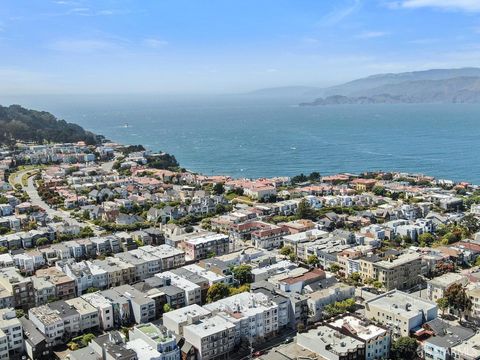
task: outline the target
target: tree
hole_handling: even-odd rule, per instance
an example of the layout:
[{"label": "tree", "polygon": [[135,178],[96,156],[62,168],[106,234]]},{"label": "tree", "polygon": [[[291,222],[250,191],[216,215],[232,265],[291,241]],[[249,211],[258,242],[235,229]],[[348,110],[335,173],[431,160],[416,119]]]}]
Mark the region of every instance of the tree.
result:
[{"label": "tree", "polygon": [[374,186],[372,190],[373,193],[378,196],[381,196],[385,195],[385,188],[381,186]]},{"label": "tree", "polygon": [[466,228],[469,236],[480,230],[480,223],[478,219],[472,214],[468,214],[460,221],[460,225]]},{"label": "tree", "polygon": [[75,351],[79,349],[79,345],[78,343],[74,341],[69,341],[71,342],[67,343],[67,347],[72,351]]},{"label": "tree", "polygon": [[288,256],[293,253],[293,248],[290,246],[286,245],[281,248],[279,252],[281,255]]},{"label": "tree", "polygon": [[307,181],[308,180],[307,176],[302,173],[299,175],[295,176],[291,178],[291,183],[294,184],[302,183]]},{"label": "tree", "polygon": [[351,312],[354,310],[355,306],[355,300],[351,298],[345,300],[326,305],[324,309],[325,313],[329,316],[333,316],[346,313],[347,312]]},{"label": "tree", "polygon": [[219,195],[223,194],[225,190],[224,187],[223,183],[217,183],[213,186],[212,191],[213,193],[217,195]]},{"label": "tree", "polygon": [[95,287],[89,287],[86,292],[87,293],[93,293],[99,291],[99,289]]},{"label": "tree", "polygon": [[341,269],[339,265],[334,263],[334,265],[333,263],[330,267],[330,271],[334,273],[336,273]]},{"label": "tree", "polygon": [[25,314],[24,310],[20,309],[16,309],[15,311],[17,319],[18,318],[23,318],[21,317],[25,316]]},{"label": "tree", "polygon": [[417,357],[416,355],[418,346],[417,342],[415,339],[408,337],[399,337],[392,345],[392,355],[391,353],[393,359],[403,360],[408,359],[413,359]]},{"label": "tree", "polygon": [[465,287],[459,283],[454,283],[447,288],[444,293],[444,297],[447,299],[448,307],[457,311],[462,318],[465,312],[471,309],[472,305],[472,302],[469,296],[467,295]]},{"label": "tree", "polygon": [[89,343],[96,337],[95,335],[91,333],[87,333],[82,336],[81,341],[82,346],[84,347],[88,346]]},{"label": "tree", "polygon": [[10,231],[9,228],[8,228],[4,226],[0,226],[0,235],[3,235],[9,232]]},{"label": "tree", "polygon": [[307,264],[312,265],[317,265],[319,261],[318,257],[316,255],[312,254],[313,255],[308,256],[307,260]]},{"label": "tree", "polygon": [[216,283],[209,287],[208,291],[207,292],[207,303],[209,303],[217,301],[227,297],[230,295],[230,291],[228,286],[223,283],[219,282],[221,283]]},{"label": "tree", "polygon": [[448,299],[444,297],[437,299],[437,304],[438,308],[442,311],[442,315],[445,315],[445,311],[447,310],[449,306],[448,303]]},{"label": "tree", "polygon": [[356,272],[354,272],[348,276],[346,280],[347,283],[354,286],[359,286],[361,283],[361,277],[360,273]]},{"label": "tree", "polygon": [[0,254],[4,254],[8,252],[8,248],[4,246],[0,246]]},{"label": "tree", "polygon": [[319,181],[321,177],[320,173],[316,171],[312,172],[311,172],[308,177],[308,180],[314,182]]},{"label": "tree", "polygon": [[418,239],[419,245],[423,247],[430,247],[434,242],[435,241],[435,237],[430,233],[424,233],[420,235],[419,234]]},{"label": "tree", "polygon": [[297,210],[296,215],[297,219],[303,219],[316,220],[317,216],[317,215],[315,211],[306,199],[302,199],[299,204]]},{"label": "tree", "polygon": [[163,312],[166,313],[171,311],[172,310],[170,304],[166,303],[163,306]]},{"label": "tree", "polygon": [[249,292],[250,290],[250,284],[245,284],[238,287],[229,287],[229,296],[231,296],[239,294],[245,292]]},{"label": "tree", "polygon": [[241,285],[252,282],[252,269],[250,265],[247,265],[243,264],[241,265],[235,266],[232,270],[235,279],[238,280]]},{"label": "tree", "polygon": [[375,281],[372,283],[375,288],[378,289],[382,288],[383,286],[382,282],[380,281]]}]

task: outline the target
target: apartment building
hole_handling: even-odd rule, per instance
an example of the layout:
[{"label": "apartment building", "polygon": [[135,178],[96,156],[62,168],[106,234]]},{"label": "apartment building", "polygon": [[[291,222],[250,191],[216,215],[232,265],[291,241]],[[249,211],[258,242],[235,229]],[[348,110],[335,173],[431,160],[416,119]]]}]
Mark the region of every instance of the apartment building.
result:
[{"label": "apartment building", "polygon": [[228,235],[222,234],[209,233],[209,234],[196,237],[191,237],[186,239],[181,242],[180,247],[185,251],[185,255],[187,259],[196,261],[214,256],[218,256],[223,255],[229,253],[230,247],[230,240]]},{"label": "apartment building", "polygon": [[365,359],[365,344],[360,340],[350,336],[343,334],[335,328],[327,326],[320,326],[318,327],[297,335],[297,345],[314,353],[319,355],[322,359],[331,360],[356,360]]},{"label": "apartment building", "polygon": [[123,295],[129,300],[131,308],[134,321],[138,324],[151,322],[155,320],[155,315],[156,311],[155,306],[155,301],[149,297],[144,293],[137,290],[129,285],[123,285],[111,289],[115,291],[120,295]]},{"label": "apartment building", "polygon": [[113,306],[111,301],[102,295],[98,292],[95,293],[91,293],[82,295],[81,299],[82,298],[95,308],[98,312],[99,325],[101,329],[106,331],[114,328],[114,321]]},{"label": "apartment building", "polygon": [[463,275],[456,273],[447,273],[440,276],[427,281],[427,295],[428,299],[435,302],[439,299],[443,297],[446,289],[450,286],[456,283],[459,283],[465,286],[468,282],[468,278]]},{"label": "apartment building", "polygon": [[202,290],[200,286],[183,277],[180,276],[170,271],[166,271],[155,275],[155,276],[165,280],[165,282],[180,288],[184,290],[185,294],[186,305],[199,304],[199,306],[202,302]]},{"label": "apartment building", "polygon": [[21,308],[27,310],[31,307],[35,306],[35,300],[33,284],[29,277],[23,277],[16,269],[12,267],[0,269],[0,285],[13,295],[13,303],[16,308]]},{"label": "apartment building", "polygon": [[236,329],[235,325],[220,316],[216,315],[209,318],[203,319],[195,323],[185,326],[183,330],[183,335],[186,341],[193,345],[197,351],[197,360],[207,360],[214,359],[220,356],[225,356],[233,350],[235,345],[235,340]]},{"label": "apartment building", "polygon": [[55,297],[59,299],[70,299],[76,296],[76,287],[75,280],[70,277],[60,270],[55,267],[49,267],[49,268],[37,270],[36,275],[37,278],[42,278],[52,283],[55,287]]},{"label": "apartment building", "polygon": [[278,248],[283,245],[283,237],[290,234],[289,229],[283,226],[271,225],[270,226],[256,230],[251,233],[251,238],[253,245],[257,248],[270,250],[274,248]]},{"label": "apartment building", "polygon": [[162,244],[164,245],[154,246],[148,245],[137,248],[146,253],[148,253],[159,258],[161,262],[160,271],[165,271],[179,267],[185,265],[185,252],[181,250],[168,245]]},{"label": "apartment building", "polygon": [[389,359],[391,340],[390,330],[389,329],[351,315],[346,316],[342,316],[328,323],[331,327],[335,328],[343,334],[354,337],[364,343],[365,353],[365,360],[370,360]]},{"label": "apartment building", "polygon": [[80,297],[77,297],[64,302],[69,305],[71,309],[75,309],[78,313],[80,318],[79,321],[79,326],[81,333],[88,330],[97,331],[100,325],[99,314],[99,310],[84,299]]},{"label": "apartment building", "polygon": [[[177,345],[176,339],[173,333],[164,327],[161,328],[150,323],[134,326],[129,332],[129,343],[127,343],[127,349],[132,341],[139,340],[158,353],[155,355],[158,360],[180,360],[181,356],[181,352]],[[138,354],[140,359],[146,359],[147,357],[141,355],[136,349],[140,348],[144,348],[141,343],[140,344],[132,347]]]},{"label": "apartment building", "polygon": [[438,310],[436,304],[427,300],[422,299],[413,295],[402,292],[398,290],[393,290],[365,302],[365,315],[368,319],[376,321],[385,326],[389,327],[392,331],[392,336],[395,338],[402,336],[409,336],[412,330],[418,328],[427,322],[436,318]]},{"label": "apartment building", "polygon": [[[398,257],[392,257],[386,260],[381,260],[373,263],[373,279],[381,282],[386,290],[398,289],[403,290],[409,289],[419,284],[421,280],[419,276],[423,273],[421,255],[416,253],[407,253],[399,255]],[[366,277],[365,273],[362,277]]]},{"label": "apartment building", "polygon": [[163,315],[163,325],[169,330],[178,335],[183,335],[184,331],[183,330],[185,326],[198,322],[203,319],[211,315],[210,311],[196,304],[193,304],[179,309],[168,312]]},{"label": "apartment building", "polygon": [[[262,293],[250,293],[244,292],[218,301],[204,306],[205,309],[212,312],[216,312],[234,325],[237,339],[243,338],[250,339],[254,342],[261,341],[278,333],[279,329],[279,323],[288,323],[288,319],[279,319],[279,306],[266,295]],[[288,317],[288,313],[284,313],[283,316]]]},{"label": "apartment building", "polygon": [[316,321],[321,319],[326,305],[352,298],[355,296],[355,287],[351,286],[342,283],[338,283],[327,288],[319,290],[309,294],[307,301],[309,312],[309,318]]},{"label": "apartment building", "polygon": [[10,356],[13,358],[22,354],[24,346],[23,333],[23,329],[20,320],[16,316],[15,309],[11,308],[6,309],[0,309],[0,357],[1,355],[5,356],[5,345],[7,345],[8,353],[7,360]]}]

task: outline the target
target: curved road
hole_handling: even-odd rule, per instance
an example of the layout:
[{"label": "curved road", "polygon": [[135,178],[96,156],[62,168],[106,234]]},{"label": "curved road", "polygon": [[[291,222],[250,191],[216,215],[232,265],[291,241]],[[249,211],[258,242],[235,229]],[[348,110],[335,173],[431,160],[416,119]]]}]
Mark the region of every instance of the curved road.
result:
[{"label": "curved road", "polygon": [[[71,216],[70,213],[64,210],[58,210],[54,209],[49,205],[41,199],[36,188],[34,184],[34,176],[30,176],[27,182],[27,186],[22,188],[29,196],[31,204],[41,208],[45,210],[48,215],[52,218],[56,216],[60,218],[65,222],[71,225],[76,225],[81,227],[90,226],[96,235],[99,235],[101,232],[98,228],[89,224],[79,221]],[[23,174],[28,171],[25,171],[16,176],[17,179],[22,178]]]}]

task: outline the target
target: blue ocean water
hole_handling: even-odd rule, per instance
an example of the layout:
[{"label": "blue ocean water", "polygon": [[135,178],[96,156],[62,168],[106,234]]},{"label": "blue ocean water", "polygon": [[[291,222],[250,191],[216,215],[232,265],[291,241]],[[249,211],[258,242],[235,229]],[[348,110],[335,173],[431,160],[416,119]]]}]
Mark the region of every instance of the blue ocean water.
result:
[{"label": "blue ocean water", "polygon": [[[372,170],[389,170],[418,172],[444,178],[480,183],[480,105],[455,104],[401,105],[356,105],[313,107],[298,107],[295,99],[254,98],[242,96],[193,97],[137,97],[119,98],[113,97],[85,97],[33,98],[16,101],[24,105],[47,110],[68,121],[76,123],[116,141],[132,144],[143,144],[153,150],[161,150],[174,154],[183,167],[206,174],[226,174],[238,177],[253,177],[293,175],[303,172],[318,171],[323,174]],[[4,105],[13,99],[0,99]]]}]

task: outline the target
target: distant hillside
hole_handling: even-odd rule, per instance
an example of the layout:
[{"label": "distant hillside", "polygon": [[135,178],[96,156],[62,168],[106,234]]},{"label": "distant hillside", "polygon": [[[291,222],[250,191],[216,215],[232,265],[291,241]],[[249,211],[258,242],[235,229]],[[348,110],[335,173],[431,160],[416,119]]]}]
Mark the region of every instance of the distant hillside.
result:
[{"label": "distant hillside", "polygon": [[63,120],[58,120],[55,116],[50,113],[42,111],[31,110],[24,108],[19,105],[12,105],[7,107],[0,106],[0,144],[5,145],[11,145],[18,141],[42,143],[45,142],[73,142],[84,141],[88,144],[97,144],[103,137],[84,130],[81,126],[67,122]]},{"label": "distant hillside", "polygon": [[398,103],[480,103],[480,69],[471,68],[463,69],[439,70],[432,70],[395,74],[388,74],[376,75],[354,81],[334,87],[326,89],[322,98],[318,98],[313,101],[299,104],[303,106],[318,105],[353,104]]},{"label": "distant hillside", "polygon": [[324,90],[323,96],[339,95],[350,96],[357,96],[362,92],[387,85],[391,85],[395,84],[426,80],[441,80],[464,77],[480,77],[480,68],[462,68],[458,69],[437,69],[400,73],[391,73],[374,75],[352,81],[336,86],[330,87]]}]

